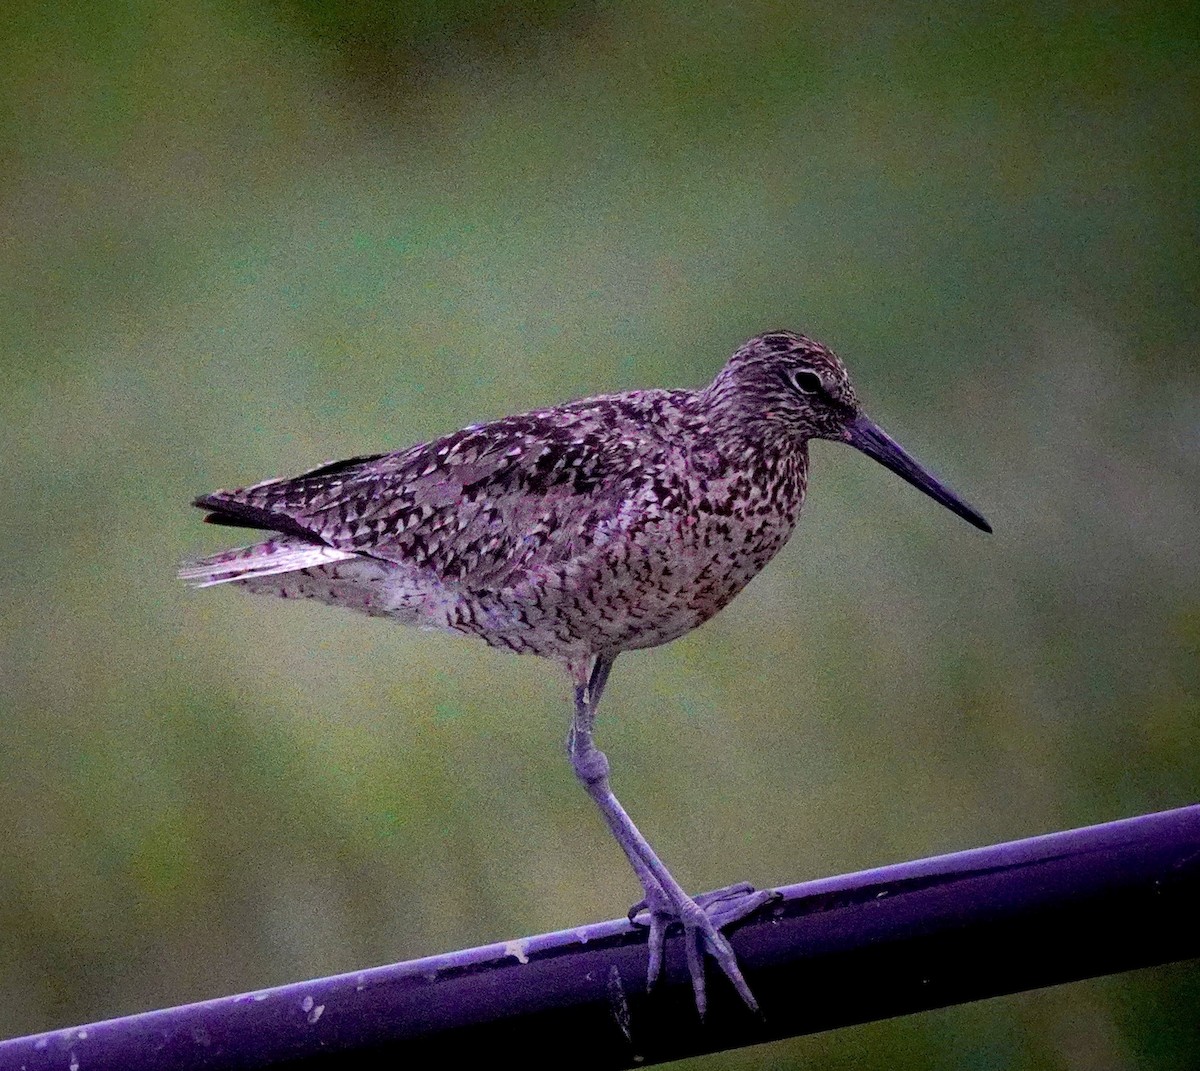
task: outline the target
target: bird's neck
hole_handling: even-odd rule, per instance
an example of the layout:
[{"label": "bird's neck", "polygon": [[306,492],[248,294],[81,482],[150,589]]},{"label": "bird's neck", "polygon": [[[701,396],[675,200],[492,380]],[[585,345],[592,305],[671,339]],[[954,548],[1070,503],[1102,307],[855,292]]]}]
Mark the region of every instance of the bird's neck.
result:
[{"label": "bird's neck", "polygon": [[736,455],[751,454],[780,457],[807,457],[807,435],[790,420],[773,411],[770,398],[758,395],[750,385],[740,382],[725,371],[710,386],[696,394],[696,408],[705,426],[710,429],[714,440],[726,444],[728,451]]},{"label": "bird's neck", "polygon": [[729,397],[710,399],[702,392],[696,397],[701,408],[700,421],[703,431],[704,453],[710,457],[723,476],[732,478],[745,485],[748,495],[763,493],[772,498],[782,514],[794,519],[802,504],[807,482],[808,453],[807,436],[801,434],[791,425]]}]

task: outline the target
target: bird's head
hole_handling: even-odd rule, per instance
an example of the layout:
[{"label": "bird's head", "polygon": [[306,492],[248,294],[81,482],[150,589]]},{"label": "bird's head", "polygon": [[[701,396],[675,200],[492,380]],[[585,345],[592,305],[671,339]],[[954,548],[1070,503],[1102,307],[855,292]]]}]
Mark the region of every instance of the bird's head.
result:
[{"label": "bird's head", "polygon": [[802,439],[817,438],[846,443],[862,451],[985,533],[993,530],[983,516],[894,441],[863,412],[844,364],[828,347],[808,337],[787,331],[771,331],[747,341],[732,357],[708,391],[740,411],[741,418],[754,423],[765,421]]}]

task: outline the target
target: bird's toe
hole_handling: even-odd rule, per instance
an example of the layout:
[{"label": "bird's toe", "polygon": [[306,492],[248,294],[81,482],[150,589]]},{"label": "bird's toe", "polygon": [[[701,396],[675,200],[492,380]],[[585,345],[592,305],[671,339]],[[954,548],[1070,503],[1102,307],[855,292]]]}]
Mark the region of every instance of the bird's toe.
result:
[{"label": "bird's toe", "polygon": [[661,973],[666,934],[671,925],[679,925],[684,933],[687,964],[698,1012],[703,1019],[707,1008],[704,952],[712,956],[749,1009],[758,1013],[759,1006],[741,972],[731,945],[721,930],[744,919],[779,897],[775,890],[757,890],[747,883],[738,883],[692,897],[683,896],[677,904],[660,888],[649,889],[646,897],[631,908],[628,916],[632,924],[649,928],[648,987],[653,987]]}]

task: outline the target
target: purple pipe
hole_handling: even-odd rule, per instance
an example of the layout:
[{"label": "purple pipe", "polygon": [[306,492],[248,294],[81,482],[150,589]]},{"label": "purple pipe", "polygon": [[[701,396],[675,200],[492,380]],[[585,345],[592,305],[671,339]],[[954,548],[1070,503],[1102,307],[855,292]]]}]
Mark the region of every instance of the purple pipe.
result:
[{"label": "purple pipe", "polygon": [[1196,806],[789,886],[778,901],[735,929],[731,937],[748,982],[763,1006],[763,1019],[750,1015],[718,973],[710,970],[710,1008],[706,1023],[698,1022],[678,940],[669,939],[665,978],[654,994],[645,994],[646,932],[620,920],[0,1042],[0,1071],[137,1071],[430,1066],[456,1060],[514,1063],[523,1068],[628,1068],[1089,977],[1200,956],[1200,810]]}]

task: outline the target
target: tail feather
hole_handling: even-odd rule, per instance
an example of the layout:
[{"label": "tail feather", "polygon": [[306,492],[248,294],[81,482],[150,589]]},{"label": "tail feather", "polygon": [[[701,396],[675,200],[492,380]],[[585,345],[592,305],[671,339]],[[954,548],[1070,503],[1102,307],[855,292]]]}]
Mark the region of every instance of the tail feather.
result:
[{"label": "tail feather", "polygon": [[322,545],[282,537],[272,539],[247,547],[232,549],[184,566],[179,570],[178,577],[199,588],[240,580],[252,579],[324,565],[355,557],[353,553]]}]

